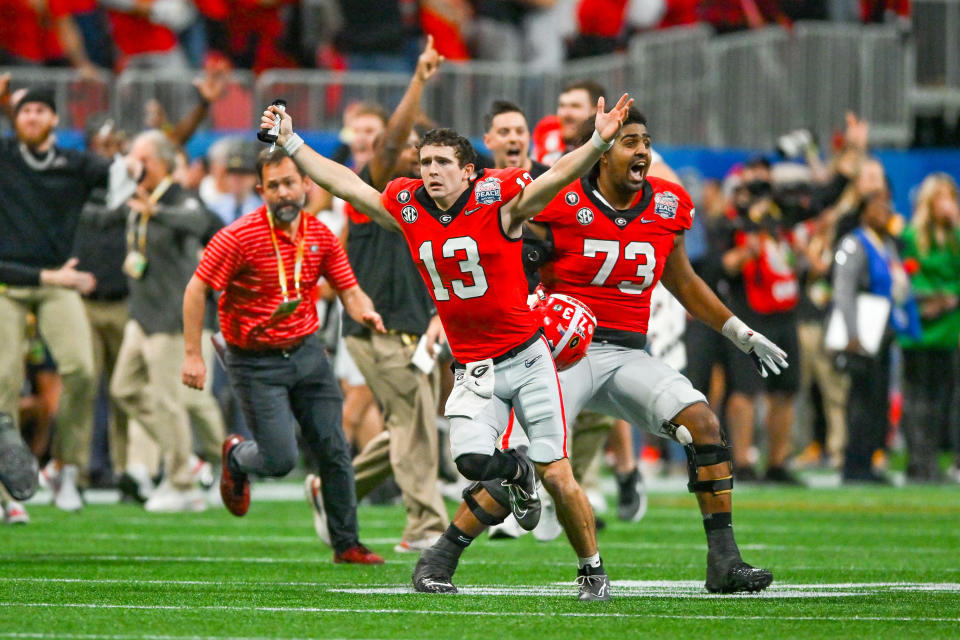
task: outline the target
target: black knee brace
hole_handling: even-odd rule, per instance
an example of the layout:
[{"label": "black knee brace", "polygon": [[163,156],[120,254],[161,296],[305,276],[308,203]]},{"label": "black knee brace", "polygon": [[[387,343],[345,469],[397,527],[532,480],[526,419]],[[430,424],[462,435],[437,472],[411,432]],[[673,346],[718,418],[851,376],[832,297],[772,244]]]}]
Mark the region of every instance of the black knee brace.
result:
[{"label": "black knee brace", "polygon": [[690,444],[683,447],[687,456],[689,478],[688,487],[689,492],[710,492],[715,495],[732,492],[733,484],[732,474],[722,478],[708,480],[698,480],[698,468],[731,461],[730,448],[724,444],[717,445],[713,444]]},{"label": "black knee brace", "polygon": [[470,453],[472,454],[463,454],[455,459],[455,463],[460,473],[469,480],[476,481],[481,481],[487,479],[486,475],[492,456],[487,455]]},{"label": "black knee brace", "polygon": [[510,510],[509,495],[506,489],[498,479],[479,482],[474,482],[463,491],[462,496],[467,506],[476,518],[486,526],[494,526],[504,521],[505,516],[497,517],[486,511],[473,496],[482,489],[486,490],[496,502],[506,509]]}]

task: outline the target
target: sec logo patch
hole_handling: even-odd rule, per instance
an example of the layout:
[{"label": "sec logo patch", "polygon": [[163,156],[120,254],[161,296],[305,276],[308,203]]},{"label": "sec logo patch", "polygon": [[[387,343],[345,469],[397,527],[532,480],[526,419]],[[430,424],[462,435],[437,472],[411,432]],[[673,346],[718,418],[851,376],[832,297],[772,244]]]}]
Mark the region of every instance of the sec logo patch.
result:
[{"label": "sec logo patch", "polygon": [[583,207],[578,210],[576,216],[578,222],[582,225],[588,225],[592,223],[594,219],[594,214],[592,210],[587,207]]},{"label": "sec logo patch", "polygon": [[405,206],[401,211],[401,216],[405,223],[412,223],[416,221],[418,217],[418,213],[416,208],[412,206]]}]

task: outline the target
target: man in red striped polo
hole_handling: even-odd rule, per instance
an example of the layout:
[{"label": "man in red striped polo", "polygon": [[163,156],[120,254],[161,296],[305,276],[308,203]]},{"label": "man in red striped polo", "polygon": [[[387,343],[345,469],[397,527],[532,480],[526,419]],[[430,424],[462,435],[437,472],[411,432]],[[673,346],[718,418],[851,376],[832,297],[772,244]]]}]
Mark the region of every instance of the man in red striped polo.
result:
[{"label": "man in red striped polo", "polygon": [[223,292],[219,302],[219,317],[225,343],[224,358],[231,385],[239,397],[246,422],[255,436],[251,441],[233,435],[224,442],[221,496],[229,512],[241,517],[249,509],[249,474],[278,477],[289,473],[298,458],[294,424],[295,418],[319,468],[334,562],[381,564],[383,559],[358,542],[355,487],[348,447],[341,427],[342,395],[318,336],[319,320],[316,310],[316,286],[322,276],[335,288],[348,315],[381,334],[385,329],[368,296],[359,287],[341,244],[326,226],[301,210],[305,201],[305,178],[283,149],[279,148],[259,154],[257,169],[264,206],[242,217],[213,236],[185,292],[183,305],[186,351],[181,380],[186,386],[202,389],[207,371],[200,351],[204,301],[210,288]]}]

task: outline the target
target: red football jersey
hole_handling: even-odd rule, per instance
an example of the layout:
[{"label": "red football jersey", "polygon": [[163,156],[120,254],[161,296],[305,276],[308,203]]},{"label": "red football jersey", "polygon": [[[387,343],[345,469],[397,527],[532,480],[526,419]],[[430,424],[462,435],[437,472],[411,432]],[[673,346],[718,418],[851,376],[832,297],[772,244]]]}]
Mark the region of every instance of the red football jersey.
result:
[{"label": "red football jersey", "polygon": [[523,168],[483,171],[448,211],[440,210],[426,191],[421,179],[398,178],[388,184],[381,198],[385,208],[398,221],[414,260],[435,303],[453,353],[458,361],[467,363],[501,355],[531,337],[539,327],[537,316],[527,305],[527,287],[521,257],[522,239],[509,239],[502,230],[500,219],[502,205],[516,196],[532,179]]},{"label": "red football jersey", "polygon": [[567,294],[584,302],[595,314],[598,326],[646,333],[649,319],[651,291],[660,278],[667,259],[673,247],[675,235],[691,227],[694,211],[692,201],[682,186],[665,180],[649,177],[630,210],[613,209],[584,177],[563,190],[534,220],[549,225],[555,244],[552,258],[541,270],[544,285],[549,292]]}]

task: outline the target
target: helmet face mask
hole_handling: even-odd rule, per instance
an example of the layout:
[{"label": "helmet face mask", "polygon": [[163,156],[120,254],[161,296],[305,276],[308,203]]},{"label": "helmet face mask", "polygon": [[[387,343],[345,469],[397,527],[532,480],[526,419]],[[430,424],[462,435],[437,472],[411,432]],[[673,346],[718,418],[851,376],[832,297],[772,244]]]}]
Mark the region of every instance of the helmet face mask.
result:
[{"label": "helmet face mask", "polygon": [[596,326],[596,318],[587,306],[575,298],[562,294],[552,294],[539,300],[535,308],[539,309],[542,315],[541,323],[558,370],[563,370],[572,366],[585,356],[592,339]]}]

